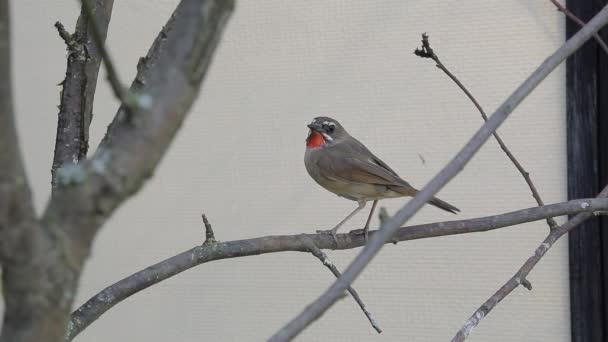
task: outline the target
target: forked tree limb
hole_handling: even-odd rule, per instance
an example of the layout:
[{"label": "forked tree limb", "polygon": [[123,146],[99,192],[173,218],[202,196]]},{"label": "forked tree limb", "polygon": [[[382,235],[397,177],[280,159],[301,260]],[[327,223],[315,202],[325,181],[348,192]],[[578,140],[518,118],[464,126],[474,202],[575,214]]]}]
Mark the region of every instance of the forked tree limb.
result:
[{"label": "forked tree limb", "polygon": [[[488,315],[492,309],[521,284],[524,284],[528,275],[545,254],[553,245],[558,239],[590,218],[594,217],[594,213],[586,212],[578,214],[562,225],[552,230],[535,251],[512,277],[493,295],[476,310],[452,339],[452,342],[463,342],[469,335],[472,329],[478,325],[482,319]],[[606,198],[608,195],[608,185],[598,194],[598,198]]]},{"label": "forked tree limb", "polygon": [[[354,231],[346,234],[337,234],[337,245],[332,236],[325,234],[309,234],[270,236],[241,240],[204,244],[183,252],[133,274],[107,287],[92,297],[72,313],[71,322],[69,326],[67,341],[71,340],[77,335],[114,306],[133,295],[162,281],[196,266],[217,260],[280,252],[310,252],[308,240],[320,249],[345,250],[365,246],[364,234]],[[400,228],[394,236],[394,241],[405,241],[442,236],[488,231],[557,216],[569,215],[584,212],[594,212],[608,210],[608,199],[581,199],[539,207],[534,207],[503,214],[478,218],[417,225]],[[378,231],[371,231],[370,237],[377,235]]]},{"label": "forked tree limb", "polygon": [[[89,128],[91,123],[94,98],[102,56],[92,36],[92,26],[86,11],[82,9],[73,34],[68,33],[61,23],[57,22],[55,26],[67,47],[67,64],[65,77],[61,84],[62,88],[60,98],[56,139],[53,162],[51,170],[53,188],[55,185],[55,175],[58,168],[67,163],[75,164],[85,159],[88,150],[89,134]],[[105,41],[113,6],[113,0],[94,1],[91,7],[91,14],[94,18],[101,40]]]},{"label": "forked tree limb", "polygon": [[[233,10],[234,0],[182,0],[169,21],[163,28],[144,62],[139,63],[138,82],[134,82],[133,87],[146,105],[145,115],[126,122],[123,109],[119,110],[101,146],[93,157],[77,164],[67,163],[57,170],[54,178],[56,185],[42,218],[38,220],[32,215],[26,215],[23,225],[11,224],[11,232],[16,231],[18,236],[11,241],[12,250],[4,240],[7,229],[0,229],[2,239],[0,255],[9,255],[11,259],[1,258],[5,309],[0,342],[15,342],[62,341],[65,337],[70,311],[84,262],[88,256],[93,237],[115,208],[139,189],[153,172],[195,99],[227,20]],[[15,172],[1,169],[0,176],[17,174],[22,171],[11,109],[3,103],[10,103],[9,78],[1,78],[0,83],[0,97],[3,102],[0,118],[1,147],[0,166],[5,163],[18,166]],[[0,0],[0,68],[10,71],[7,0]],[[23,185],[18,189],[27,189],[24,175],[15,183]],[[32,206],[27,191],[26,200],[19,204],[27,208]],[[14,218],[17,208],[2,205]],[[63,38],[74,38],[64,30],[59,30]],[[16,198],[12,192],[9,198]]]},{"label": "forked tree limb", "polygon": [[[436,67],[443,71],[464,93],[474,105],[480,113],[484,121],[489,120],[483,108],[468,89],[464,85],[440,60],[434,50],[430,46],[429,37],[425,32],[422,36],[422,49],[416,49],[414,53],[423,58],[430,58],[436,63]],[[533,182],[530,175],[516,158],[504,142],[497,132],[493,132],[493,136],[500,147],[525,180],[534,198],[539,206],[543,206],[544,203]],[[550,229],[556,228],[557,224],[553,218],[547,218],[546,220]]]},{"label": "forked tree limb", "polygon": [[382,225],[378,233],[374,235],[336,282],[318,298],[287,324],[276,332],[269,340],[273,341],[284,341],[291,340],[327,310],[356,278],[370,262],[386,242],[390,240],[399,227],[408,220],[447,183],[460,172],[491,135],[518,105],[563,61],[574,52],[596,32],[608,22],[608,6],[606,6],[586,25],[544,61],[505,101],[473,136],[461,150],[430,182],[419,191],[417,195],[402,208],[387,222]]},{"label": "forked tree limb", "polygon": [[140,59],[137,76],[131,87],[131,93],[139,98],[138,103],[145,105],[132,115],[128,115],[125,106],[121,106],[109,127],[105,137],[92,157],[76,165],[60,169],[56,177],[60,190],[54,193],[43,215],[42,221],[46,225],[60,226],[71,239],[77,242],[72,251],[75,259],[82,260],[88,253],[90,244],[97,231],[117,207],[139,190],[154,171],[198,95],[201,84],[224,27],[235,3],[229,0],[182,0],[155,40],[146,57]]}]

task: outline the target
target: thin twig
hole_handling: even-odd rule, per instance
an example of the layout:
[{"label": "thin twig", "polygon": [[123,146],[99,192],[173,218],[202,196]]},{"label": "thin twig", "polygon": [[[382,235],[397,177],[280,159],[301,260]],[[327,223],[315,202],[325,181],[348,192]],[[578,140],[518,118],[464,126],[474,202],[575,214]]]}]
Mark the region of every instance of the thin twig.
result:
[{"label": "thin twig", "polygon": [[[468,337],[472,329],[478,325],[482,319],[488,315],[493,308],[515,289],[518,285],[522,284],[530,290],[529,283],[526,279],[528,275],[540,260],[559,238],[590,218],[594,217],[594,213],[587,212],[578,214],[564,224],[552,230],[549,234],[537,248],[534,253],[508,281],[494,294],[475,311],[453,338],[451,342],[462,342]],[[608,194],[608,186],[606,186],[598,196],[598,198],[605,198]]]},{"label": "thin twig", "polygon": [[[91,298],[73,313],[68,329],[66,341],[70,341],[77,335],[114,306],[133,295],[155,284],[196,266],[217,260],[280,252],[309,252],[309,247],[304,244],[305,239],[309,239],[320,249],[338,249],[343,250],[357,248],[366,244],[364,237],[358,230],[343,234],[337,234],[338,246],[329,234],[317,234],[269,236],[237,241],[219,242],[213,245],[197,246],[135,273],[109,286]],[[442,236],[488,231],[557,216],[577,214],[583,212],[594,212],[608,210],[608,199],[580,199],[561,203],[525,209],[499,215],[471,219],[424,224],[404,227],[397,231],[391,242],[412,240]],[[370,237],[374,237],[379,231],[370,231]]]},{"label": "thin twig", "polygon": [[373,235],[363,249],[346,269],[338,280],[298,315],[279,330],[269,339],[274,342],[291,340],[327,310],[356,278],[371,261],[386,242],[390,240],[399,227],[407,221],[444,186],[461,171],[495,130],[503,123],[518,105],[562,62],[573,53],[596,32],[608,22],[608,6],[605,6],[591,21],[545,60],[505,101],[444,168],[386,223],[382,225],[377,234]]},{"label": "thin twig", "polygon": [[[465,94],[479,111],[483,119],[487,122],[488,118],[485,112],[479,103],[463,84],[440,60],[434,51],[430,46],[429,37],[426,33],[422,33],[422,49],[416,49],[414,53],[419,57],[432,59],[436,63],[436,67],[443,71]],[[534,184],[531,179],[530,174],[523,167],[508,148],[496,131],[493,135],[498,144],[520,173],[530,189],[534,198],[539,206],[543,206],[544,203]],[[547,218],[547,222],[551,230],[558,225],[553,218]]]},{"label": "thin twig", "polygon": [[[550,0],[557,8],[560,12],[564,13],[567,17],[577,24],[582,27],[585,25],[585,22],[583,21],[556,0]],[[604,51],[608,54],[608,46],[603,40],[597,32],[593,36],[596,41]]]},{"label": "thin twig", "polygon": [[57,21],[54,26],[55,26],[60,36],[64,41],[66,45],[70,48],[75,44],[72,40],[72,36],[65,28],[61,22]]},{"label": "thin twig", "polygon": [[205,228],[205,232],[206,238],[203,244],[204,245],[214,244],[218,241],[215,238],[214,233],[212,227],[207,218],[205,214],[202,214],[202,219],[204,223]]},{"label": "thin twig", "polygon": [[[327,255],[320,249],[316,246],[312,240],[304,236],[303,238],[311,254],[319,259],[324,266],[326,266],[338,279],[341,275],[341,274],[334,264],[331,261]],[[374,329],[379,333],[383,332],[382,331],[378,324],[378,323],[361,299],[355,289],[351,285],[346,289],[357,303],[367,318]]]},{"label": "thin twig", "polygon": [[89,2],[91,0],[81,0],[82,7],[88,18],[93,35],[93,38],[101,54],[103,62],[107,72],[108,80],[115,95],[128,110],[130,114],[137,109],[137,101],[123,85],[120,79],[109,54],[105,47],[105,41],[100,31],[93,11]]}]

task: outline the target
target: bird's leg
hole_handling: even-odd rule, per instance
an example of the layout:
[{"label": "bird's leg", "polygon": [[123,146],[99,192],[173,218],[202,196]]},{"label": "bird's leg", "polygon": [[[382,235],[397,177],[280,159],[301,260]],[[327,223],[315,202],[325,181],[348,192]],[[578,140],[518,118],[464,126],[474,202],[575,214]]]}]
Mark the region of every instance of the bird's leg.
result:
[{"label": "bird's leg", "polygon": [[364,227],[364,231],[365,241],[369,240],[368,239],[368,236],[369,226],[378,201],[379,200],[374,200],[368,218]]},{"label": "bird's leg", "polygon": [[332,236],[337,245],[338,242],[336,233],[338,229],[358,212],[363,209],[366,205],[366,201],[359,201],[358,203],[358,207],[354,210],[341,221],[333,228],[331,230],[325,231],[317,231],[317,233],[328,232],[329,232]]}]

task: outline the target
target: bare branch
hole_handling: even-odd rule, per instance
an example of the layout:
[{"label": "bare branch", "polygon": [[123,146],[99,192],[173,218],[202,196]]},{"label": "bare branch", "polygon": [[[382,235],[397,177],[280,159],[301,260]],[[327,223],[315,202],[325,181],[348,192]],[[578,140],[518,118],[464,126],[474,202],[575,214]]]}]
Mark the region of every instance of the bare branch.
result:
[{"label": "bare branch", "polygon": [[73,166],[60,169],[56,178],[62,189],[54,194],[43,217],[45,223],[64,226],[69,236],[83,245],[76,253],[86,255],[91,241],[96,232],[117,206],[140,189],[144,182],[149,178],[171,142],[196,97],[224,27],[235,3],[227,0],[182,0],[155,40],[147,55],[138,65],[138,73],[131,89],[142,109],[134,114],[146,114],[128,119],[125,106],[121,106],[109,128],[105,138],[92,158]]},{"label": "bare branch", "polygon": [[[560,4],[557,0],[550,0],[557,8],[560,12],[564,13],[567,17],[577,24],[582,27],[585,25],[585,22],[583,21],[575,15],[564,6]],[[603,40],[597,32],[593,36],[596,41],[599,45],[604,51],[604,52],[608,54],[608,46]]]},{"label": "bare branch", "polygon": [[[423,58],[429,58],[436,62],[436,67],[443,71],[465,94],[479,111],[484,121],[487,122],[488,118],[485,112],[479,103],[458,78],[440,61],[434,50],[430,46],[429,37],[425,32],[422,36],[422,49],[416,49],[414,53]],[[533,182],[529,174],[508,148],[496,131],[492,134],[500,147],[520,173],[530,189],[534,198],[539,206],[543,206],[544,203]],[[547,222],[551,230],[558,225],[553,218],[547,218]]]},{"label": "bare branch", "polygon": [[12,95],[10,23],[10,14],[8,0],[0,0],[0,76],[0,125],[0,262],[9,257],[8,250],[14,248],[13,239],[19,234],[17,226],[23,221],[34,219],[34,214],[30,191],[24,168],[17,135],[15,118],[13,110]]},{"label": "bare branch", "polygon": [[[58,169],[67,163],[76,164],[85,158],[88,150],[89,128],[92,118],[92,112],[98,74],[101,61],[101,55],[92,37],[90,21],[84,10],[82,10],[77,22],[74,34],[70,34],[59,21],[55,25],[59,34],[66,44],[68,52],[67,65],[65,78],[62,83],[61,100],[59,108],[58,121],[52,171],[52,184],[54,188],[56,184],[55,176]],[[113,7],[113,0],[104,0],[102,1],[94,1],[91,11],[97,25],[99,38],[104,42]]]},{"label": "bare branch", "polygon": [[15,118],[12,105],[10,43],[10,26],[8,0],[0,0],[0,76],[0,140],[0,265],[2,269],[2,292],[4,296],[4,315],[0,337],[0,341],[5,342],[39,341],[44,340],[52,341],[53,336],[63,336],[64,325],[55,326],[56,316],[46,316],[48,306],[57,306],[57,302],[45,296],[41,289],[54,286],[54,272],[40,272],[40,264],[46,261],[45,257],[53,257],[49,250],[48,237],[41,231],[36,219],[29,187],[24,169],[17,136]]},{"label": "bare branch", "polygon": [[[481,320],[489,314],[492,309],[516,288],[521,284],[530,289],[532,288],[526,278],[540,260],[559,238],[576,227],[595,215],[586,211],[585,213],[580,213],[572,218],[567,222],[551,231],[549,234],[537,248],[534,253],[510,279],[493,295],[483,304],[474,313],[457,333],[452,340],[452,342],[462,342],[468,337],[472,329],[478,325]],[[605,198],[608,194],[608,185],[598,196],[598,198]]]},{"label": "bare branch", "polygon": [[329,308],[369,263],[386,242],[392,237],[398,228],[408,220],[447,183],[461,171],[478,150],[509,115],[559,64],[575,51],[596,32],[608,22],[608,6],[606,6],[584,27],[543,62],[506,100],[474,135],[454,158],[412,199],[402,208],[397,212],[393,218],[381,226],[378,233],[372,237],[360,253],[347,268],[339,279],[316,300],[297,316],[270,338],[271,341],[286,341],[295,337]]},{"label": "bare branch", "polygon": [[[327,255],[312,242],[313,241],[304,237],[303,238],[311,254],[319,259],[324,266],[326,266],[338,279],[341,275],[341,274],[334,264],[331,261]],[[361,299],[355,289],[351,285],[346,289],[357,303],[363,312],[374,329],[379,333],[383,332],[382,331],[378,324],[378,323]]]},{"label": "bare branch", "polygon": [[99,27],[96,18],[94,9],[89,2],[91,0],[81,0],[82,10],[89,22],[89,26],[91,29],[92,37],[101,55],[102,61],[107,72],[109,83],[114,94],[126,108],[126,110],[130,113],[136,109],[136,104],[134,100],[135,98],[129,95],[128,91],[125,88],[120,80],[110,56],[105,47],[105,35]]},{"label": "bare branch", "polygon": [[[68,332],[68,340],[72,339],[112,307],[129,297],[155,284],[198,265],[217,260],[280,252],[308,252],[310,248],[304,242],[308,239],[320,249],[334,249],[343,250],[365,246],[365,237],[358,230],[343,234],[337,234],[338,244],[334,241],[333,237],[327,234],[307,234],[259,237],[252,239],[222,242],[211,245],[198,246],[144,269],[109,286],[91,298],[73,313]],[[434,223],[403,227],[398,230],[391,242],[404,241],[450,235],[487,231],[553,217],[586,212],[591,213],[608,209],[608,199],[581,199],[539,207],[534,207],[499,215],[463,220]],[[370,236],[376,235],[379,231],[371,231]]]}]

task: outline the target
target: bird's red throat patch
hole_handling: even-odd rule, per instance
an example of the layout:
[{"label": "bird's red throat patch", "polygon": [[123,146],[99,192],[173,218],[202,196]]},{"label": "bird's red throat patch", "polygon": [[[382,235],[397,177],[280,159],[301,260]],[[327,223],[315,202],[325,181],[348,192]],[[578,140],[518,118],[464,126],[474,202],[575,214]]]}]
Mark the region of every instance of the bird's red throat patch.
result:
[{"label": "bird's red throat patch", "polygon": [[324,144],[325,142],[323,136],[319,133],[320,132],[312,131],[309,135],[306,140],[306,144],[307,148],[315,148],[320,146]]}]

